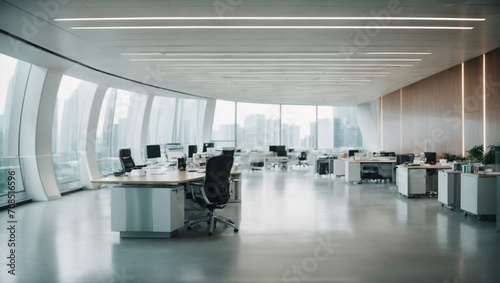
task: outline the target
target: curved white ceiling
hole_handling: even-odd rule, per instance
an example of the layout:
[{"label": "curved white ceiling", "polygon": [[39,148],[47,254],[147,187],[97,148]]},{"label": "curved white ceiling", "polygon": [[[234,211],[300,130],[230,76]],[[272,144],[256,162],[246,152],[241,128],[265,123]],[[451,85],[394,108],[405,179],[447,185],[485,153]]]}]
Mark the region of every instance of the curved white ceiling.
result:
[{"label": "curved white ceiling", "polygon": [[99,70],[136,81],[199,96],[242,101],[302,104],[352,105],[371,100],[487,52],[500,46],[500,2],[492,0],[467,1],[323,0],[300,1],[296,0],[217,0],[213,1],[177,0],[124,1],[120,0],[74,0],[18,1],[0,2],[0,27],[9,33],[66,57]]}]

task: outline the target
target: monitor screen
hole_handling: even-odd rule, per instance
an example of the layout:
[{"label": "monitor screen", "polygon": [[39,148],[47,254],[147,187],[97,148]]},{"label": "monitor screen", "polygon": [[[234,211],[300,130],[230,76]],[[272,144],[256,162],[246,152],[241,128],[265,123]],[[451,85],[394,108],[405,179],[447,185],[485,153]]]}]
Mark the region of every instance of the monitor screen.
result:
[{"label": "monitor screen", "polygon": [[188,148],[188,158],[193,158],[193,154],[197,153],[197,145],[189,145]]},{"label": "monitor screen", "polygon": [[408,164],[413,163],[414,159],[414,154],[399,154],[401,155],[397,155],[397,162],[396,160],[397,165],[402,164]]},{"label": "monitor screen", "polygon": [[354,157],[355,153],[358,153],[362,151],[358,150],[349,150],[348,153],[348,157]]},{"label": "monitor screen", "polygon": [[149,159],[160,158],[161,156],[161,149],[160,145],[147,145],[146,148],[147,158]]},{"label": "monitor screen", "polygon": [[203,146],[203,152],[207,152],[207,148],[214,148],[214,143],[210,142],[208,143],[204,143]]},{"label": "monitor screen", "polygon": [[286,151],[286,147],[282,145],[273,145],[269,146],[269,151],[274,152],[279,152]]},{"label": "monitor screen", "polygon": [[436,164],[436,152],[424,152],[425,162],[427,164]]}]

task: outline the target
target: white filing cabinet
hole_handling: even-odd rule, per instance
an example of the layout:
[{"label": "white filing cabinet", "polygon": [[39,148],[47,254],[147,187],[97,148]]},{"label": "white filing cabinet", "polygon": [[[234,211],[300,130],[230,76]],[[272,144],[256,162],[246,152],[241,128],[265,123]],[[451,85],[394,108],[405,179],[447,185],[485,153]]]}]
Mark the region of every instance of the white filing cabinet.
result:
[{"label": "white filing cabinet", "polygon": [[178,229],[184,226],[184,190],[183,186],[136,186],[118,185],[112,187],[111,198],[111,230],[120,232],[120,237],[128,237],[169,238],[175,235]]},{"label": "white filing cabinet", "polygon": [[345,165],[346,161],[342,159],[337,159],[335,160],[334,161],[334,174],[336,177],[341,176],[345,176]]},{"label": "white filing cabinet", "polygon": [[496,203],[497,185],[497,179],[495,175],[462,174],[461,181],[461,208],[464,212],[464,214],[471,213],[476,215],[480,218],[489,215],[496,215],[497,211]]},{"label": "white filing cabinet", "polygon": [[421,195],[426,193],[426,182],[425,177],[426,173],[426,169],[410,169],[406,167],[402,166],[397,166],[397,172],[396,181],[397,179],[398,192],[408,197],[412,197],[416,195]]},{"label": "white filing cabinet", "polygon": [[453,209],[460,209],[461,195],[460,193],[461,189],[461,172],[445,170],[438,171],[438,200],[443,206],[447,206]]},{"label": "white filing cabinet", "polygon": [[361,182],[361,163],[359,162],[352,162],[346,161],[345,164],[345,181],[348,182],[357,182],[357,183]]}]

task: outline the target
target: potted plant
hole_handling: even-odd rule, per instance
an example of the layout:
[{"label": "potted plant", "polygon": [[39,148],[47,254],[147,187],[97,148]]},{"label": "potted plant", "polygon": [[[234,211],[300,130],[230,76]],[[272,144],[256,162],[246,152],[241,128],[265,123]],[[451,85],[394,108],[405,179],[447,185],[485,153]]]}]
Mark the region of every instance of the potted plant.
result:
[{"label": "potted plant", "polygon": [[483,145],[481,144],[482,145],[477,145],[468,150],[467,151],[468,155],[465,159],[471,162],[481,163],[483,161],[484,153]]},{"label": "potted plant", "polygon": [[457,155],[447,153],[443,153],[443,158],[449,161],[464,161],[465,159],[464,157]]},{"label": "potted plant", "polygon": [[488,151],[484,156],[482,160],[482,163],[486,165],[490,165],[495,164],[495,153],[496,151],[500,151],[500,143],[497,145],[489,145],[488,147]]}]

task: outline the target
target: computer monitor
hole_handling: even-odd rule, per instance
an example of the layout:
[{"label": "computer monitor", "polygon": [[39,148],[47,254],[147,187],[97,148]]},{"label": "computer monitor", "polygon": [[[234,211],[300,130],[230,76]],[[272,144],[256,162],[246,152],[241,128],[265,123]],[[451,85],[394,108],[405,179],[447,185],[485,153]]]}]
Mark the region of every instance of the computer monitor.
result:
[{"label": "computer monitor", "polygon": [[269,147],[269,151],[278,153],[276,152],[286,151],[286,146],[280,145],[270,145]]},{"label": "computer monitor", "polygon": [[436,164],[436,152],[424,152],[425,162],[426,164],[430,164],[432,165]]},{"label": "computer monitor", "polygon": [[395,152],[381,152],[378,154],[382,157],[394,157],[396,156]]},{"label": "computer monitor", "polygon": [[146,148],[146,153],[147,159],[151,159],[160,158],[161,156],[161,149],[160,145],[147,145]]},{"label": "computer monitor", "polygon": [[399,154],[401,155],[397,155],[396,163],[397,165],[404,164],[408,164],[413,163],[414,159],[414,154]]},{"label": "computer monitor", "polygon": [[209,143],[204,143],[203,146],[203,151],[201,152],[207,152],[207,148],[214,148],[214,143],[212,142],[207,142]]},{"label": "computer monitor", "polygon": [[360,150],[349,150],[348,153],[348,157],[354,157],[355,153],[358,153],[362,151]]},{"label": "computer monitor", "polygon": [[193,154],[197,153],[197,145],[189,145],[188,148],[188,158],[193,158]]}]

